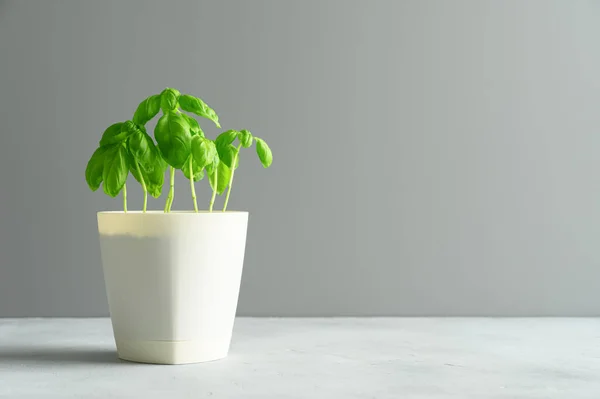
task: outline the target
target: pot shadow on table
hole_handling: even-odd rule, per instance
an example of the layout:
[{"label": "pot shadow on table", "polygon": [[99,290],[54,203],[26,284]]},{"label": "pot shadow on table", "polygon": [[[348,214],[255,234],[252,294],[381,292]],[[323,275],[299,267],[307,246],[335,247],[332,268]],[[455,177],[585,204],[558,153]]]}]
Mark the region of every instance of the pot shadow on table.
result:
[{"label": "pot shadow on table", "polygon": [[121,360],[117,356],[116,349],[106,348],[72,347],[63,347],[53,346],[49,347],[33,346],[28,346],[16,347],[15,346],[8,348],[0,348],[0,366],[11,364],[33,364],[37,363],[78,364],[109,364],[132,363]]}]

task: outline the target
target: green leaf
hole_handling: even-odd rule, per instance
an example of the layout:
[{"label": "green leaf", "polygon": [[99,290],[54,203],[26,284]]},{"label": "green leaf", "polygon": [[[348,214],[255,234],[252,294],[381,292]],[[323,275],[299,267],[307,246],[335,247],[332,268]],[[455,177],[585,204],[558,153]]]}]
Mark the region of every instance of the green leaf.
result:
[{"label": "green leaf", "polygon": [[[190,154],[190,156],[192,160],[192,169],[194,177],[194,181],[196,182],[202,180],[204,177],[204,168],[199,166],[195,160]],[[188,181],[190,179],[189,166],[189,157],[182,169],[182,171],[184,175]]]},{"label": "green leaf", "polygon": [[247,148],[251,147],[251,146],[253,142],[253,138],[252,134],[248,130],[244,129],[240,131],[239,130],[238,139],[240,143],[241,143],[243,147]]},{"label": "green leaf", "polygon": [[180,169],[184,166],[185,162],[191,153],[191,136],[189,124],[180,114],[171,113],[167,113],[160,118],[156,126],[154,134],[160,150],[166,162],[175,168]]},{"label": "green leaf", "polygon": [[[231,144],[226,145],[217,143],[216,147],[220,161],[226,165],[231,168],[234,160],[239,152],[237,148]],[[236,163],[235,168],[237,168],[239,161],[239,156]]]},{"label": "green leaf", "polygon": [[213,164],[216,166],[220,162],[217,151],[216,146],[214,141],[207,139],[206,141],[208,156],[207,154],[208,164]]},{"label": "green leaf", "polygon": [[106,150],[103,172],[103,189],[106,194],[112,197],[116,197],[118,195],[126,181],[129,171],[129,162],[126,148],[122,145],[118,145]]},{"label": "green leaf", "polygon": [[226,146],[232,143],[238,136],[239,132],[234,130],[228,130],[218,135],[216,139],[215,140],[216,145],[219,146]]},{"label": "green leaf", "polygon": [[217,167],[216,166],[221,162],[215,145],[214,142],[210,141],[212,142],[212,146],[214,147],[215,155],[213,159],[213,162],[209,165]]},{"label": "green leaf", "polygon": [[[129,151],[127,154],[128,162],[130,170],[129,170],[135,179],[137,181],[141,184],[142,182],[142,178],[141,180],[140,175],[138,172],[138,166],[133,156]],[[146,185],[148,184],[147,180],[147,173],[144,168],[140,165],[140,171],[142,172],[142,176]]]},{"label": "green leaf", "polygon": [[[161,194],[164,183],[164,178],[167,165],[161,157],[151,171],[147,171],[141,165],[140,168],[147,191],[155,198],[159,198]],[[130,156],[130,171],[136,180],[141,184],[142,181],[139,174],[135,163],[132,156]]]},{"label": "green leaf", "polygon": [[178,100],[180,96],[180,92],[178,90],[171,88],[166,88],[160,95],[160,107],[165,114],[174,110],[177,108]]},{"label": "green leaf", "polygon": [[204,132],[202,131],[198,122],[196,119],[190,116],[185,114],[181,114],[188,123],[190,127],[190,131],[192,135],[200,135],[201,137],[205,137]]},{"label": "green leaf", "polygon": [[161,95],[152,95],[141,102],[135,112],[133,118],[133,122],[140,125],[144,125],[153,118],[157,115],[160,109],[161,101]]},{"label": "green leaf", "polygon": [[216,176],[217,180],[217,185],[216,190],[218,195],[222,195],[225,191],[229,183],[231,176],[231,169],[222,162],[220,162],[216,168],[212,168],[209,173],[209,181],[214,192],[215,186],[214,181],[215,175],[214,171],[216,170],[217,172]]},{"label": "green leaf", "polygon": [[206,171],[208,176],[209,183],[212,190],[214,191],[215,183],[215,179],[219,177],[213,172],[218,168],[211,164],[206,167]]},{"label": "green leaf", "polygon": [[[101,147],[104,146],[119,143],[127,139],[130,133],[128,129],[129,126],[123,126],[126,124],[122,122],[118,122],[110,126],[105,130],[99,143]],[[125,128],[125,130],[122,129]]]},{"label": "green leaf", "polygon": [[208,106],[204,101],[196,97],[190,95],[184,94],[179,97],[179,104],[183,110],[187,111],[208,119],[214,122],[216,126],[220,128],[219,119],[215,111]]},{"label": "green leaf", "polygon": [[216,155],[216,148],[214,143],[210,140],[203,138],[199,136],[194,136],[192,139],[192,154],[196,162],[200,167],[205,167],[213,162]]},{"label": "green leaf", "polygon": [[215,142],[211,140],[208,140],[210,144],[209,145],[213,148],[209,151],[214,151],[214,156],[211,163],[207,165],[206,164],[206,168],[207,172],[212,173],[212,170],[217,167],[220,163],[221,162],[216,148]]},{"label": "green leaf", "polygon": [[[230,168],[232,167],[233,159],[237,156],[238,152],[237,148],[231,144],[238,136],[240,132],[233,130],[229,130],[222,133],[217,137],[215,141],[216,147],[220,161],[223,162]],[[236,166],[237,169],[237,163]]]},{"label": "green leaf", "polygon": [[256,148],[257,154],[264,168],[268,168],[272,164],[273,158],[272,153],[269,147],[265,141],[259,138],[255,137],[256,143]]},{"label": "green leaf", "polygon": [[128,142],[130,171],[136,180],[141,184],[142,181],[137,170],[137,163],[139,163],[140,170],[148,191],[153,197],[158,198],[161,194],[164,181],[164,177],[167,165],[162,156],[149,135],[142,129],[141,135],[136,133],[129,138]]},{"label": "green leaf", "polygon": [[105,147],[100,147],[94,152],[89,161],[87,165],[85,173],[86,181],[89,187],[92,191],[96,191],[99,187],[103,180],[103,173],[105,157],[105,153],[112,147],[108,146],[103,146]]},{"label": "green leaf", "polygon": [[140,129],[137,129],[128,139],[127,146],[135,161],[141,164],[145,169],[152,170],[156,158],[158,154],[153,141],[149,135]]},{"label": "green leaf", "polygon": [[155,198],[160,197],[164,183],[166,168],[167,170],[167,164],[162,158],[159,154],[157,159],[152,170],[147,172],[147,177],[145,177],[145,180],[147,187],[148,192]]}]

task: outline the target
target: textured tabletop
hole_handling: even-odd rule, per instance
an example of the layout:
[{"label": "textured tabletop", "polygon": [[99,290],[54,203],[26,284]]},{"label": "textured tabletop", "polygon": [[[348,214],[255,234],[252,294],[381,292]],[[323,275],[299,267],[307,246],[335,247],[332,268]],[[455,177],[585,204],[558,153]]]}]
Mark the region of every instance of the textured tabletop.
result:
[{"label": "textured tabletop", "polygon": [[177,366],[161,366],[131,363],[117,360],[109,319],[0,319],[0,397],[131,398],[376,398],[600,398],[600,319],[492,319],[482,318],[460,319],[413,318],[361,319],[258,319],[240,318],[236,323],[230,356],[224,360],[201,364]]}]

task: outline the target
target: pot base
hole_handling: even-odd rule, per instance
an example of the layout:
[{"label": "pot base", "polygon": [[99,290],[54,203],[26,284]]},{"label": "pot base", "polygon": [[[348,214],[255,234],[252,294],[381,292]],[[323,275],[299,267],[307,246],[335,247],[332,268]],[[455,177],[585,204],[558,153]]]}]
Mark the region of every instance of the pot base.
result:
[{"label": "pot base", "polygon": [[120,340],[116,342],[118,357],[121,359],[140,363],[163,364],[183,364],[207,362],[225,358],[228,353],[228,347],[222,348],[222,344],[209,343],[202,341],[134,341],[130,340],[126,341]]}]

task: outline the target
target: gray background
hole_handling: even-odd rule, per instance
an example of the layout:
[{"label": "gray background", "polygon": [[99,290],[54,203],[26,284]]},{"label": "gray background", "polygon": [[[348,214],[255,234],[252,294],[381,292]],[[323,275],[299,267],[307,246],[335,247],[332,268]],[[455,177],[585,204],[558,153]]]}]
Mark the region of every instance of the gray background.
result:
[{"label": "gray background", "polygon": [[[231,208],[252,211],[239,312],[246,315],[600,315],[600,135],[600,3],[581,1],[471,1],[210,1],[128,2],[54,1],[0,1],[0,316],[98,316],[107,314],[96,228],[96,210],[120,209],[122,202],[88,190],[84,180],[84,167],[106,125],[129,118],[140,100],[169,86],[198,95],[217,110],[225,128],[247,128],[268,140],[276,157],[272,168],[264,171],[251,151],[244,154],[232,193]],[[176,184],[175,209],[191,209],[188,186],[181,177]],[[130,208],[140,208],[140,189],[129,184]],[[204,208],[210,193],[205,181],[196,186]],[[205,130],[212,138],[218,131],[205,122]],[[163,199],[150,201],[153,209],[162,209]]]}]

